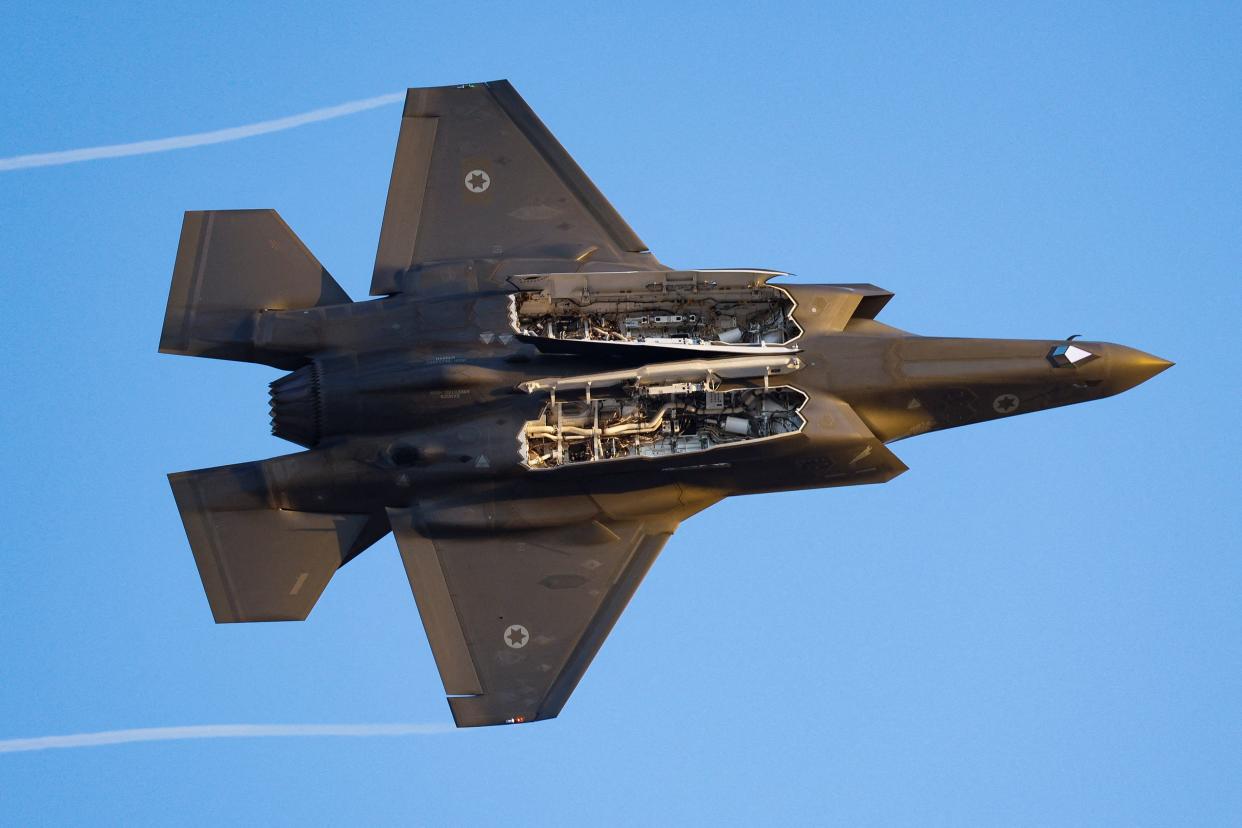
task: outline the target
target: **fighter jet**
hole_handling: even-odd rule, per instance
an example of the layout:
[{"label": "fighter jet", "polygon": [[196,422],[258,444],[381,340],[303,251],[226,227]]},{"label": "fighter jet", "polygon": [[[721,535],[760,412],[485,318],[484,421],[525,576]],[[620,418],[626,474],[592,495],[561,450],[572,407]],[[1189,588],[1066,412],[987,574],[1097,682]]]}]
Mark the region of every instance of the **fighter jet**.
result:
[{"label": "fighter jet", "polygon": [[461,727],[536,721],[557,716],[656,557],[682,521],[730,496],[886,482],[907,470],[888,445],[928,432],[1117,395],[1171,366],[1170,362],[1128,347],[1096,341],[943,338],[913,335],[875,320],[893,294],[871,284],[793,284],[771,269],[672,269],[654,256],[507,81],[408,90],[368,299],[354,303],[274,210],[189,211],[184,219],[160,344],[163,353],[260,363],[288,372],[270,384],[271,431],[306,450],[270,459],[169,475],[213,617],[218,623],[304,620],[337,570],[393,531],[455,722]]}]

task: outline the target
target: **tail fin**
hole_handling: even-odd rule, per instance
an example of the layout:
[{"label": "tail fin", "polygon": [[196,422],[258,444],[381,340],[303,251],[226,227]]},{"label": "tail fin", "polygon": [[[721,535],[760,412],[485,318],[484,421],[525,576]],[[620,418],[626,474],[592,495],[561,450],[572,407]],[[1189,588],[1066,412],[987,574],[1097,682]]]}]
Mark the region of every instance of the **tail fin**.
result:
[{"label": "tail fin", "polygon": [[185,214],[160,344],[160,352],[269,364],[292,371],[305,361],[287,353],[265,351],[254,344],[253,333],[258,311],[270,309],[301,309],[352,301],[274,210],[231,210],[227,211],[193,211]]},{"label": "tail fin", "polygon": [[312,513],[270,508],[262,461],[174,474],[168,476],[216,623],[306,619],[337,568],[390,531],[386,515]]}]

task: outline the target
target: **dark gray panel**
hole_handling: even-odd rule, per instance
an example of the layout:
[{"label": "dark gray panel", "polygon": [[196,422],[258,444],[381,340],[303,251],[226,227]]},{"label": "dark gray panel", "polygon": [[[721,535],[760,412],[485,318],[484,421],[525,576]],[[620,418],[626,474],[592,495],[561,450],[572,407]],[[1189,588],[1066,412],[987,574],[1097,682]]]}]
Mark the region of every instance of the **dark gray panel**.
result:
[{"label": "dark gray panel", "polygon": [[284,368],[296,367],[303,360],[287,353],[267,353],[253,344],[254,325],[257,312],[265,310],[296,309],[347,303],[351,300],[274,210],[230,210],[226,211],[192,211],[185,214],[160,343],[160,352],[265,363]]},{"label": "dark gray panel", "polygon": [[649,534],[642,520],[613,521],[601,516],[570,532],[569,527],[498,534],[427,537],[419,527],[416,510],[390,510],[390,516],[444,683],[456,723],[461,727],[547,719],[556,717],[676,525],[674,519],[659,520],[660,532]]},{"label": "dark gray panel", "polygon": [[215,620],[219,623],[305,619],[368,523],[368,516],[311,513],[269,508],[254,494],[257,463],[169,475],[169,479]]},{"label": "dark gray panel", "polygon": [[[664,269],[639,238],[506,80],[465,86],[410,89],[402,121],[371,288],[372,296],[410,291],[417,282],[402,274],[432,262],[547,258],[586,255],[594,259],[625,263],[630,269]],[[481,287],[505,287],[501,282]]]}]

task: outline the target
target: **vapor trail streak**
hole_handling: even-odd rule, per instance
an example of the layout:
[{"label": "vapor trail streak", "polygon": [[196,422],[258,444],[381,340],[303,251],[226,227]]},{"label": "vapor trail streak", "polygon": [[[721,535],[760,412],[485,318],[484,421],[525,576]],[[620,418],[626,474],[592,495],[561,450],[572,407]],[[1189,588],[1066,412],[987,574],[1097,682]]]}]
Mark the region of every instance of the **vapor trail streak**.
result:
[{"label": "vapor trail streak", "polygon": [[225,129],[146,141],[0,158],[0,172],[35,167],[57,165],[108,158],[147,154],[237,140],[267,133],[289,129],[311,123],[341,117],[404,100],[405,93],[399,92],[344,103],[291,116]]},{"label": "vapor trail streak", "polygon": [[128,729],[66,735],[0,740],[0,753],[43,750],[57,748],[76,748],[137,742],[216,738],[287,737],[333,736],[356,737],[430,735],[450,732],[455,728],[446,724],[218,724]]}]

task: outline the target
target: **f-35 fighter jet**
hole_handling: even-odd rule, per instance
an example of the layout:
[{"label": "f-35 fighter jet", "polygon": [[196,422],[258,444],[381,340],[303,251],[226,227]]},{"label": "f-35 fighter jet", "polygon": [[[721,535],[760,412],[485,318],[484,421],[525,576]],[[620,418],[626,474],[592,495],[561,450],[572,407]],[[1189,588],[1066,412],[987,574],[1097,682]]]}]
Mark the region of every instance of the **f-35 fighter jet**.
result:
[{"label": "f-35 fighter jet", "polygon": [[1128,347],[1104,342],[941,338],[911,335],[875,320],[893,294],[870,284],[791,284],[767,270],[674,270],[655,258],[507,81],[408,91],[371,284],[372,301],[353,302],[273,209],[193,212],[185,215],[159,351],[264,364],[289,372],[270,385],[272,432],[306,449],[273,459],[169,475],[213,615],[218,622],[304,620],[336,571],[392,530],[458,726],[527,722],[556,717],[657,555],[681,521],[732,495],[886,482],[907,469],[887,444],[927,432],[1102,398],[1132,388],[1172,363]]}]

